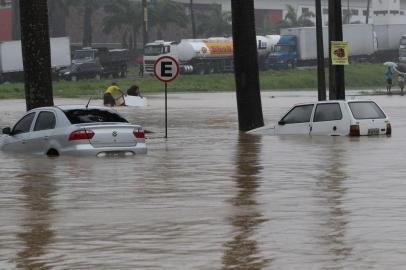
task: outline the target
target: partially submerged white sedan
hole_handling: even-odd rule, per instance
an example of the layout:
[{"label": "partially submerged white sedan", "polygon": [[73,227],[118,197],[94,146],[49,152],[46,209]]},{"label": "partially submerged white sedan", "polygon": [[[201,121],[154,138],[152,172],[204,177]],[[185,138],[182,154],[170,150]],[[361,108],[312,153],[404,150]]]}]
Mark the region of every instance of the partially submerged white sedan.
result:
[{"label": "partially submerged white sedan", "polygon": [[352,101],[335,100],[333,101],[324,101],[320,102],[296,104],[287,112],[275,126],[266,126],[250,131],[250,133],[256,133],[278,135],[300,134],[317,135],[346,136],[391,135],[392,131],[390,120],[384,112],[375,102],[371,101],[352,100]]},{"label": "partially submerged white sedan", "polygon": [[96,156],[123,155],[127,156],[131,155],[147,153],[144,131],[141,126],[131,124],[114,110],[104,107],[77,105],[64,106],[46,107],[34,109],[29,111],[15,124],[13,128],[7,127],[3,129],[3,134],[0,138],[0,149],[4,151],[39,154],[54,155],[91,155]]}]

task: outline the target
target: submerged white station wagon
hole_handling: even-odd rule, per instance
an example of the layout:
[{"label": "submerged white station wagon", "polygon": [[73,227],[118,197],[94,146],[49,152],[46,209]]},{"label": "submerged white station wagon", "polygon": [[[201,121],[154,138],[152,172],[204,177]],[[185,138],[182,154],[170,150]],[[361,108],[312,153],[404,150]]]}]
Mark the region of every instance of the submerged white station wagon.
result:
[{"label": "submerged white station wagon", "polygon": [[322,135],[343,136],[391,135],[392,129],[389,119],[382,109],[374,101],[362,101],[358,100],[346,101],[337,100],[333,101],[326,101],[310,103],[296,104],[283,116],[276,126],[258,128],[249,133],[261,133],[281,135],[296,134]]}]

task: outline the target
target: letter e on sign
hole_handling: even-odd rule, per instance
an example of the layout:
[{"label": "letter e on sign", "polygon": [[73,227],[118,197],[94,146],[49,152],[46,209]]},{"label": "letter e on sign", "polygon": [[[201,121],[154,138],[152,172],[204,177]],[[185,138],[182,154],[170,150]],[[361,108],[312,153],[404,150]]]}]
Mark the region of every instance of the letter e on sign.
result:
[{"label": "letter e on sign", "polygon": [[180,69],[177,60],[172,57],[168,56],[163,56],[156,60],[154,64],[154,69],[153,67],[155,77],[159,80],[165,83],[171,82],[172,81],[176,79],[179,74]]}]

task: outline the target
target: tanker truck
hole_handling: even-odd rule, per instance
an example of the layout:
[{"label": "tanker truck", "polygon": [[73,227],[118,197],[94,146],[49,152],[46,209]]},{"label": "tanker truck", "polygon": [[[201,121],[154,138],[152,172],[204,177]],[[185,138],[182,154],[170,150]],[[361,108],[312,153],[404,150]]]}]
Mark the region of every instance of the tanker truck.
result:
[{"label": "tanker truck", "polygon": [[[181,74],[205,74],[229,72],[233,72],[234,68],[233,61],[233,42],[232,38],[218,37],[204,39],[184,39],[179,42],[175,42],[159,40],[146,44],[144,52],[144,70],[145,74],[152,74],[155,61],[160,57],[165,55],[173,57],[179,61]],[[268,54],[272,51],[273,46],[278,42],[273,39],[263,36],[257,36],[257,48],[258,54],[259,66],[262,70],[267,67]]]}]

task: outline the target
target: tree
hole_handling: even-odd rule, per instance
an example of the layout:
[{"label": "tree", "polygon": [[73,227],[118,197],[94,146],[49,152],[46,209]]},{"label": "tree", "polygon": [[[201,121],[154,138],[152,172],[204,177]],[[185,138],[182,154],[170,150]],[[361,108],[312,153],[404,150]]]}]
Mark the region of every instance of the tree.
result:
[{"label": "tree", "polygon": [[220,5],[214,4],[204,13],[199,13],[199,21],[197,29],[198,33],[206,37],[211,36],[230,36],[232,29],[231,16],[231,12],[222,12]]},{"label": "tree", "polygon": [[50,36],[53,37],[57,37],[66,36],[66,18],[69,12],[69,8],[68,1],[60,0],[48,0],[49,20],[49,28]]},{"label": "tree", "polygon": [[163,39],[163,31],[167,30],[167,26],[171,23],[181,27],[186,27],[188,20],[183,5],[169,0],[157,0],[155,4],[151,6],[151,17],[150,21],[151,25],[155,27],[157,31],[157,39]]},{"label": "tree", "polygon": [[299,17],[296,11],[291,5],[287,5],[286,8],[287,8],[287,12],[285,16],[283,21],[279,23],[279,28],[301,27],[314,26],[314,25],[313,21],[309,18],[316,16],[313,12],[309,11],[304,11]]},{"label": "tree", "polygon": [[47,0],[25,0],[20,2],[21,34],[23,64],[24,68],[25,86],[26,105],[28,110],[38,107],[47,106],[53,106],[52,80],[51,73],[51,63],[50,46],[48,21]]},{"label": "tree", "polygon": [[107,1],[99,0],[64,0],[66,1],[66,5],[71,6],[73,6],[83,8],[83,29],[82,44],[84,47],[92,45],[93,37],[92,38],[93,28],[92,21],[95,10],[96,11]]},{"label": "tree", "polygon": [[127,32],[130,32],[131,34],[130,38],[132,42],[129,43],[129,49],[136,49],[137,41],[137,34],[142,25],[143,21],[143,16],[142,8],[139,2],[135,2],[128,0],[117,0],[104,6],[104,10],[107,15],[103,20],[103,31],[106,33],[110,33],[114,30],[120,30],[124,28],[124,35],[127,36]]}]

